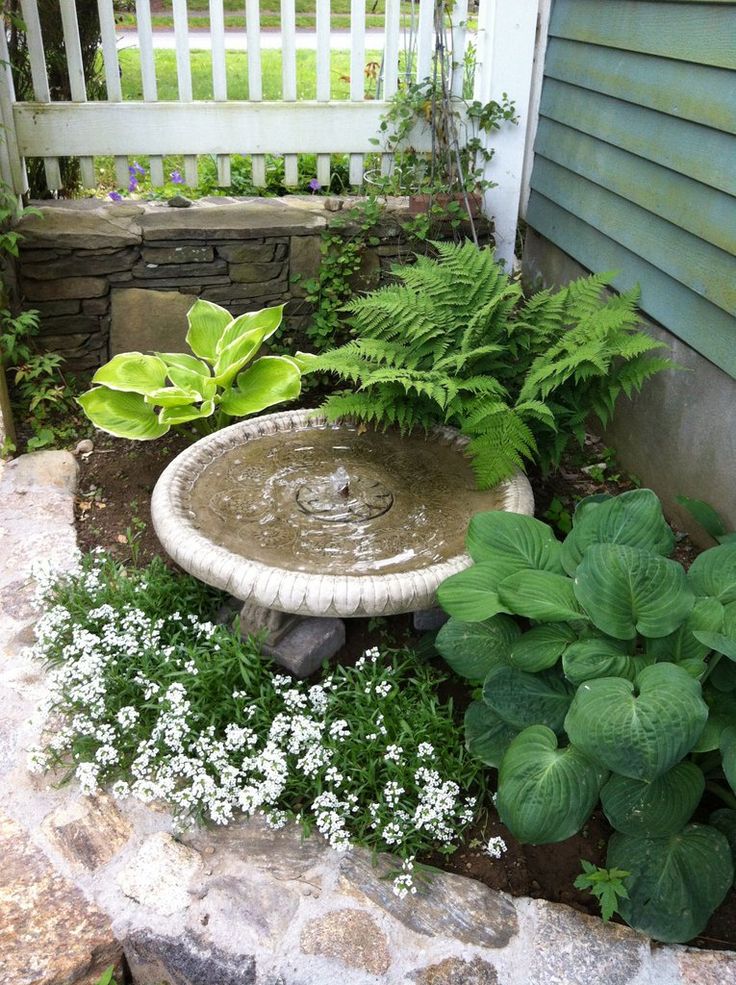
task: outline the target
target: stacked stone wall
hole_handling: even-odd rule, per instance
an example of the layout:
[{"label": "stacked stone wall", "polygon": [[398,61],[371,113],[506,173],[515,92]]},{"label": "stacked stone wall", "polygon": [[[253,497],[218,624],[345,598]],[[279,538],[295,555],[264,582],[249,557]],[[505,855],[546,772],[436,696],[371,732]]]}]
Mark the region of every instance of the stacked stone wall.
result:
[{"label": "stacked stone wall", "polygon": [[[304,284],[319,273],[321,233],[342,214],[324,209],[325,199],[292,196],[280,199],[204,199],[185,209],[173,209],[161,204],[101,204],[96,201],[57,203],[21,220],[22,245],[18,264],[20,301],[25,308],[39,310],[41,321],[41,345],[64,356],[66,368],[74,372],[95,369],[117,352],[133,349],[183,349],[186,330],[185,311],[196,296],[219,304],[236,314],[285,302],[287,334],[301,341],[311,313]],[[388,279],[393,264],[412,255],[403,224],[409,215],[408,199],[391,200],[365,251],[355,283],[356,290],[367,290]],[[490,225],[483,230],[484,241],[490,241]]]}]

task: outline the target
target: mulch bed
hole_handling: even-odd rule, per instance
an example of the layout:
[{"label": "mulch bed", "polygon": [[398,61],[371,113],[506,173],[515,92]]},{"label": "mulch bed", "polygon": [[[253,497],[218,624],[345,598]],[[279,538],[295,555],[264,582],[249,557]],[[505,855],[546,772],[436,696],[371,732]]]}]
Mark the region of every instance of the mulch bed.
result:
[{"label": "mulch bed", "polygon": [[[135,557],[142,564],[163,553],[151,525],[150,498],[155,482],[167,464],[190,442],[179,435],[152,442],[138,443],[113,439],[98,433],[93,453],[80,457],[80,476],[76,515],[79,546],[84,552],[100,545],[121,562]],[[451,872],[472,877],[499,891],[564,903],[586,913],[598,915],[598,906],[590,894],[575,889],[572,883],[581,870],[580,858],[603,866],[611,829],[602,813],[596,810],[581,833],[559,844],[538,846],[522,845],[505,829],[492,808],[486,818],[468,833],[462,846],[450,857],[436,856],[421,860]],[[552,504],[555,515],[571,511],[579,497],[602,492],[619,493],[635,487],[636,482],[618,470],[608,451],[596,437],[590,435],[583,453],[569,457],[555,476],[530,475],[536,502],[536,515],[544,519]],[[349,620],[347,644],[338,660],[351,663],[369,646],[391,641],[408,645],[419,642],[408,616],[400,616],[382,620]],[[710,922],[703,935],[691,943],[696,946],[715,949],[736,948],[736,893],[732,892]],[[674,557],[687,568],[699,552],[685,535],[680,533]],[[501,859],[491,859],[482,848],[493,835],[503,836],[508,849]],[[469,699],[468,689],[459,682],[447,687],[460,713]],[[707,813],[721,804],[707,804],[707,798],[695,819],[707,820]]]}]

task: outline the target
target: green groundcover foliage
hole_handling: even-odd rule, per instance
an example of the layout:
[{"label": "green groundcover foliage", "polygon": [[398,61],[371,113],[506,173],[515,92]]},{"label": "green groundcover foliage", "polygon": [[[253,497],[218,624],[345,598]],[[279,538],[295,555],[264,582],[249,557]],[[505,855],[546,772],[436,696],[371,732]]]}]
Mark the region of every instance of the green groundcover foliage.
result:
[{"label": "green groundcover foliage", "polygon": [[[733,884],[736,843],[736,571],[736,543],[724,543],[701,554],[687,572],[669,556],[676,542],[654,493],[643,488],[614,497],[593,496],[578,504],[570,534],[560,543],[549,526],[534,518],[501,512],[477,514],[471,521],[466,545],[475,565],[449,579],[440,587],[439,600],[452,617],[439,633],[436,646],[453,669],[480,688],[465,717],[466,745],[480,760],[499,770],[497,807],[502,820],[520,840],[536,844],[561,841],[580,831],[598,802],[615,831],[608,847],[608,869],[628,873],[618,906],[622,917],[634,927],[664,942],[685,942],[700,933]],[[726,805],[707,817],[700,802],[706,789]]]}]

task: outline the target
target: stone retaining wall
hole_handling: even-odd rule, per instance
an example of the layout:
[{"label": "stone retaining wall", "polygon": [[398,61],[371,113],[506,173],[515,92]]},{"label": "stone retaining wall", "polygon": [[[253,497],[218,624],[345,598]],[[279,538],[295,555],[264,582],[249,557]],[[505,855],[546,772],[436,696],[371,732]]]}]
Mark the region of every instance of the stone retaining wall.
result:
[{"label": "stone retaining wall", "polygon": [[[318,274],[320,259],[320,237],[324,229],[345,211],[326,211],[325,204],[349,207],[350,202],[300,196],[274,199],[202,198],[189,208],[171,208],[161,203],[101,203],[97,200],[59,202],[40,208],[40,215],[25,216],[18,227],[23,237],[19,262],[19,290],[24,307],[37,309],[41,316],[41,342],[45,349],[62,354],[70,371],[95,369],[115,353],[134,349],[167,351],[185,348],[186,311],[196,296],[226,306],[235,315],[286,301],[286,336],[302,336],[312,310],[304,298],[304,282]],[[397,260],[411,254],[402,225],[410,213],[408,199],[390,199],[364,255],[355,289],[375,288]],[[486,243],[491,238],[488,225],[483,232]]]}]

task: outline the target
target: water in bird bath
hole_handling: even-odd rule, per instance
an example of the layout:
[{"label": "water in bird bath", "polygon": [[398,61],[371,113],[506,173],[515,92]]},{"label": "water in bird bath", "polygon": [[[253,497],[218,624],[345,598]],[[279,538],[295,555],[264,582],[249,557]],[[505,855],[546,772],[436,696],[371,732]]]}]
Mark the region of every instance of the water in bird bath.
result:
[{"label": "water in bird bath", "polygon": [[196,477],[183,501],[194,528],[211,542],[259,563],[307,573],[356,575],[383,574],[420,569],[462,554],[468,519],[475,511],[502,508],[503,490],[478,491],[469,463],[450,438],[381,434],[348,426],[310,426],[268,435],[226,450],[212,459]]}]

